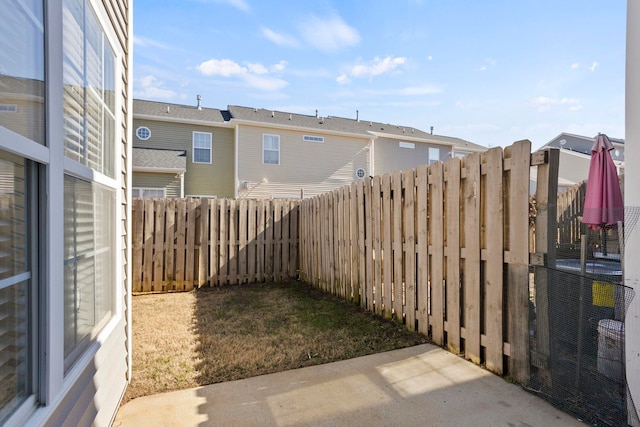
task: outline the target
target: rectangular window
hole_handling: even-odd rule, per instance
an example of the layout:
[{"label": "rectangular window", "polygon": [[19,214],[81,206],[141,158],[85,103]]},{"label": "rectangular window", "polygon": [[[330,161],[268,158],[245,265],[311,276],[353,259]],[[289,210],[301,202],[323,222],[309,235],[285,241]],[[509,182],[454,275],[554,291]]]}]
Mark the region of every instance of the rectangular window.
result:
[{"label": "rectangular window", "polygon": [[166,198],[166,193],[164,188],[150,188],[134,187],[132,190],[132,197],[139,198]]},{"label": "rectangular window", "polygon": [[414,143],[406,142],[399,142],[399,147],[402,148],[413,149],[415,148],[415,144]]},{"label": "rectangular window", "polygon": [[17,112],[17,105],[15,104],[0,104],[0,112],[4,112],[15,113]]},{"label": "rectangular window", "polygon": [[263,164],[280,165],[280,135],[275,135],[263,134]]},{"label": "rectangular window", "polygon": [[[118,61],[98,18],[88,0],[63,0],[63,108],[64,152],[66,158],[72,160],[64,177],[64,193],[62,202],[64,206],[64,296],[64,369],[67,373],[114,314],[116,285],[116,195],[120,185],[111,178],[116,178],[116,114],[118,110],[115,94]],[[91,169],[78,168],[74,162]]]},{"label": "rectangular window", "polygon": [[75,362],[82,351],[111,316],[115,305],[114,294],[115,248],[115,191],[111,189],[73,177],[65,174],[64,187],[64,261],[65,265],[64,296],[64,307],[65,329],[64,333],[65,371]]},{"label": "rectangular window", "polygon": [[114,178],[115,112],[114,98],[115,84],[115,55],[101,28],[97,18],[86,0],[64,0],[63,27],[63,92],[65,156],[110,177]]},{"label": "rectangular window", "polygon": [[212,133],[197,132],[193,132],[193,152],[192,163],[212,163]]},{"label": "rectangular window", "polygon": [[323,143],[324,141],[324,137],[319,136],[305,135],[303,137],[303,141],[310,142]]},{"label": "rectangular window", "polygon": [[34,373],[31,368],[35,353],[32,343],[35,332],[30,316],[33,312],[30,308],[36,299],[32,287],[33,281],[30,258],[30,231],[35,232],[36,228],[29,219],[34,207],[30,205],[29,190],[30,183],[26,161],[20,157],[0,151],[0,423],[34,392],[35,384],[33,383]]},{"label": "rectangular window", "polygon": [[430,165],[440,160],[440,152],[439,148],[435,148],[431,147],[429,149],[428,156],[429,154],[428,164]]},{"label": "rectangular window", "polygon": [[[46,314],[39,310],[38,292],[41,285],[37,272],[41,247],[38,243],[38,232],[46,232],[43,222],[38,218],[39,199],[45,197],[46,191],[38,186],[38,164],[28,158],[46,162],[49,154],[45,146],[45,101],[44,0],[0,1],[0,111],[0,175],[0,425],[24,425],[24,415],[37,406],[36,397],[38,393],[40,372],[38,324]],[[19,155],[5,151],[6,146]]]}]

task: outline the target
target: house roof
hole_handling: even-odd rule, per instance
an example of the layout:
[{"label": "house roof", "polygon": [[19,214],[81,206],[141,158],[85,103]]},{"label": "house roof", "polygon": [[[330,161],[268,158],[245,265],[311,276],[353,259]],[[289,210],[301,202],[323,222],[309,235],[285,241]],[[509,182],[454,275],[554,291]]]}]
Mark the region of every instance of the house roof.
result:
[{"label": "house roof", "polygon": [[354,134],[369,137],[373,135],[396,138],[400,139],[405,138],[412,140],[418,139],[423,141],[455,146],[457,148],[473,151],[484,151],[488,148],[470,142],[463,139],[431,134],[410,126],[404,126],[385,123],[331,116],[306,115],[272,110],[230,105],[228,109],[232,119],[286,127],[295,127]]},{"label": "house roof", "polygon": [[199,109],[195,106],[191,106],[159,102],[133,99],[133,112],[136,117],[158,118],[158,119],[179,121],[177,120],[205,122],[212,124],[223,124],[229,121],[230,117],[227,111],[211,108],[207,108],[203,107]]},{"label": "house roof", "polygon": [[212,125],[228,125],[234,121],[259,124],[280,127],[290,127],[328,132],[344,133],[369,138],[375,136],[399,139],[405,138],[410,141],[418,141],[452,146],[456,149],[469,152],[480,151],[487,151],[486,147],[458,138],[432,134],[413,127],[333,116],[321,116],[301,114],[258,108],[229,105],[226,110],[207,108],[198,109],[194,106],[190,106],[161,102],[133,99],[133,117],[169,121],[206,123]]},{"label": "house roof", "polygon": [[[589,155],[591,154],[591,148],[596,139],[597,135],[592,137],[579,135],[563,132],[544,145],[542,148],[549,147],[569,149]],[[624,139],[608,137],[615,147],[616,145],[620,148],[624,148]],[[567,142],[566,138],[570,139]],[[565,141],[564,144],[560,141]]]},{"label": "house roof", "polygon": [[182,173],[186,171],[186,152],[183,150],[169,150],[159,149],[137,148],[133,147],[133,169],[137,171],[160,172],[174,173],[177,172]]}]

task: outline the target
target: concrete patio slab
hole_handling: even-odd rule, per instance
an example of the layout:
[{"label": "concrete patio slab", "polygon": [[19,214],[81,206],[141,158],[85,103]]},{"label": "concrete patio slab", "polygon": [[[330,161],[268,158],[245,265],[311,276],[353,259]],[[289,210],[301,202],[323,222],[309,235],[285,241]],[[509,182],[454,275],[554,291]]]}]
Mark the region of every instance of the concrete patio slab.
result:
[{"label": "concrete patio slab", "polygon": [[555,408],[545,401],[471,363],[436,346],[426,344],[418,346],[327,364],[185,390],[138,398],[122,406],[114,421],[113,427],[228,426],[452,426],[582,426],[579,420]]}]

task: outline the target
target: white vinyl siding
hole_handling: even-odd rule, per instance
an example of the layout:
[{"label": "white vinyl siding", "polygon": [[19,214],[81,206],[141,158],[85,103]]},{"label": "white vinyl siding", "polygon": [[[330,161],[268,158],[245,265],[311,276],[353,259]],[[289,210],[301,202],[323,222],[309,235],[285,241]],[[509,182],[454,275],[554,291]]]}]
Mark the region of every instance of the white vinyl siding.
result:
[{"label": "white vinyl siding", "polygon": [[263,137],[263,164],[276,165],[280,164],[280,135],[264,134]]},{"label": "white vinyl siding", "polygon": [[193,163],[212,163],[212,134],[204,132],[199,132],[193,131],[193,147],[192,158]]},{"label": "white vinyl siding", "polygon": [[[370,170],[369,160],[370,156],[369,146],[370,138],[366,137],[361,138],[341,135],[319,134],[324,137],[324,143],[302,143],[303,136],[308,132],[285,129],[270,129],[266,127],[242,125],[238,127],[238,182],[243,184],[238,190],[238,197],[243,198],[283,197],[290,198],[310,197],[328,192],[356,181],[355,171],[359,168]],[[258,145],[265,134],[279,136],[280,166],[276,167],[264,163],[263,152]]]}]

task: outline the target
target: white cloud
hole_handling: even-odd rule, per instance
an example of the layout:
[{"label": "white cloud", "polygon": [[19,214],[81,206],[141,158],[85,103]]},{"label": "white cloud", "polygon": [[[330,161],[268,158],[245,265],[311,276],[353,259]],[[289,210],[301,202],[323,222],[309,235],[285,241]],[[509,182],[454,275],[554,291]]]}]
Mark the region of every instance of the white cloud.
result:
[{"label": "white cloud", "polygon": [[393,58],[388,56],[388,57],[381,59],[377,57],[368,65],[356,65],[351,68],[350,75],[353,77],[371,77],[392,71],[406,62],[406,57],[401,57]]},{"label": "white cloud", "polygon": [[[227,59],[211,59],[200,64],[195,68],[205,76],[211,76],[234,77],[239,78],[252,88],[269,91],[276,91],[285,87],[288,83],[284,80],[268,76],[270,69],[259,63],[247,63],[246,67],[242,66],[234,61]],[[286,65],[286,60],[279,63],[271,67],[282,71]]]},{"label": "white cloud", "polygon": [[558,106],[566,106],[569,111],[578,111],[582,109],[581,99],[575,98],[559,98],[541,97],[537,97],[531,102],[536,108],[538,112],[546,112],[550,111],[553,107]]},{"label": "white cloud", "polygon": [[270,68],[272,72],[283,72],[288,64],[288,62],[284,60],[282,60],[277,63],[278,64],[273,64]]},{"label": "white cloud", "polygon": [[257,63],[248,63],[247,66],[248,70],[252,73],[257,74],[267,74],[270,72],[269,71],[266,67],[261,64]]},{"label": "white cloud", "polygon": [[244,0],[196,0],[202,3],[220,3],[228,5],[236,8],[242,11],[247,12],[251,9],[248,3]]},{"label": "white cloud", "polygon": [[278,33],[266,27],[262,27],[261,32],[263,36],[272,42],[280,46],[298,47],[299,43],[294,37],[284,34]]},{"label": "white cloud", "polygon": [[571,69],[578,69],[580,66],[580,64],[578,63],[574,63],[571,65]]},{"label": "white cloud", "polygon": [[169,46],[161,42],[148,38],[134,35],[133,42],[135,46],[142,47],[154,47],[163,49],[167,49],[170,47]]},{"label": "white cloud", "polygon": [[203,74],[209,76],[218,75],[222,76],[227,77],[232,75],[243,74],[247,72],[246,68],[241,66],[232,60],[226,59],[219,60],[215,59],[210,60],[206,61],[197,66],[197,70]]},{"label": "white cloud", "polygon": [[485,67],[484,65],[480,67],[479,70],[480,71],[486,71],[487,67],[486,69],[486,65]]},{"label": "white cloud", "polygon": [[177,95],[174,91],[162,88],[163,83],[158,81],[153,75],[146,75],[134,81],[134,96],[139,98],[152,99],[169,99],[173,98]]},{"label": "white cloud", "polygon": [[336,78],[337,83],[342,85],[350,83],[351,80],[349,78],[346,74],[342,74]]},{"label": "white cloud", "polygon": [[266,91],[277,91],[285,87],[288,83],[284,80],[276,78],[264,77],[252,74],[246,74],[242,76],[242,77],[248,85],[254,88]]},{"label": "white cloud", "polygon": [[308,21],[300,24],[299,29],[306,42],[320,51],[328,53],[338,51],[345,47],[357,45],[360,41],[360,36],[357,30],[348,25],[338,16],[334,16],[327,18],[321,18],[313,15]]},{"label": "white cloud", "polygon": [[594,72],[599,66],[599,63],[594,61],[591,66],[590,69],[590,71]]},{"label": "white cloud", "polygon": [[427,85],[422,86],[416,86],[401,88],[382,89],[372,90],[368,90],[364,92],[372,95],[385,96],[414,96],[429,95],[443,92],[442,91],[441,88],[435,86]]}]

